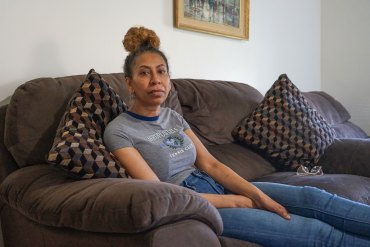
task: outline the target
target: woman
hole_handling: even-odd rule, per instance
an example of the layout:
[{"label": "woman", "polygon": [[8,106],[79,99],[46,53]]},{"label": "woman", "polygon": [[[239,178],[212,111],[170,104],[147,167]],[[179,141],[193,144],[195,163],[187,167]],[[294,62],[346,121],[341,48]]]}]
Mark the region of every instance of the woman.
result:
[{"label": "woman", "polygon": [[129,54],[125,61],[124,70],[127,87],[132,97],[130,109],[113,120],[105,130],[104,141],[110,151],[114,154],[132,178],[168,182],[195,190],[219,210],[224,226],[223,235],[253,242],[268,246],[370,246],[370,207],[365,205],[341,198],[312,187],[298,187],[269,183],[250,183],[239,176],[229,168],[214,158],[206,149],[181,116],[169,108],[161,108],[161,104],[166,100],[171,87],[168,62],[165,56],[159,49],[159,39],[153,31],[142,27],[130,29],[125,36],[123,43]]}]

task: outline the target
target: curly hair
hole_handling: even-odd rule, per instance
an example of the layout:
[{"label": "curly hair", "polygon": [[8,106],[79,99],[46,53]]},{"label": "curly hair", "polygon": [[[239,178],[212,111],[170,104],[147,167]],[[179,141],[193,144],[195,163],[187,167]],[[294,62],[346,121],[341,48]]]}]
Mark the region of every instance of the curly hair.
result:
[{"label": "curly hair", "polygon": [[130,54],[126,57],[125,61],[124,68],[123,66],[125,77],[132,77],[132,68],[134,64],[137,57],[142,54],[148,52],[156,53],[162,57],[166,63],[167,71],[169,71],[169,68],[167,59],[163,52],[159,50],[160,44],[160,39],[153,30],[148,29],[144,27],[131,27],[127,32],[122,42],[125,49]]}]

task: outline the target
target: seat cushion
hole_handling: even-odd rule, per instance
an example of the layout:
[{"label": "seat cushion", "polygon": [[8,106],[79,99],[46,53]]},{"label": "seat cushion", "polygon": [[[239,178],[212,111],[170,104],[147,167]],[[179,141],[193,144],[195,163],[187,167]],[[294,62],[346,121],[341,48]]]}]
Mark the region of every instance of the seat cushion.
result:
[{"label": "seat cushion", "polygon": [[49,162],[60,166],[82,178],[111,177],[125,177],[124,169],[120,165],[118,161],[106,149],[102,139],[105,128],[110,121],[126,110],[126,105],[117,94],[101,76],[92,69],[91,69],[80,87],[71,99],[64,115],[61,120],[53,145],[49,153],[48,158]]},{"label": "seat cushion", "polygon": [[297,87],[292,83],[286,75],[281,75],[266,94],[263,100],[251,114],[247,116],[237,125],[233,131],[233,135],[237,140],[260,153],[266,158],[270,160],[275,167],[280,171],[287,170],[295,170],[301,165],[309,167],[315,166],[327,147],[335,140],[335,132],[318,112],[313,108],[309,104]]}]

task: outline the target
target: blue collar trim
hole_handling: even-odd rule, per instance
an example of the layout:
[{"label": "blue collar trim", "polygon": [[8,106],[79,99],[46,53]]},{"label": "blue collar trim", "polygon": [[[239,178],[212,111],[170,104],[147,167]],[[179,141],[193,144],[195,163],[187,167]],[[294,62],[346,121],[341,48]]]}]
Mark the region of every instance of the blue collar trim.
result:
[{"label": "blue collar trim", "polygon": [[159,118],[159,116],[150,117],[144,116],[134,113],[130,111],[126,111],[124,112],[131,116],[137,119],[145,121],[157,121]]}]

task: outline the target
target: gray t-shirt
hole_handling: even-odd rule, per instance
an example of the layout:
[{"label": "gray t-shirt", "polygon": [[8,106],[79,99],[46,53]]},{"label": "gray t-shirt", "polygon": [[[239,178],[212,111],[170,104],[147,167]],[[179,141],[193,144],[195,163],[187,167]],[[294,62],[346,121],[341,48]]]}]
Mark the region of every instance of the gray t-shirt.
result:
[{"label": "gray t-shirt", "polygon": [[161,181],[176,184],[180,184],[195,169],[194,164],[196,156],[196,151],[191,139],[183,132],[190,128],[188,124],[181,115],[169,108],[161,108],[159,116],[155,117],[149,117],[141,116],[131,112],[122,113],[109,123],[104,133],[104,142],[109,151],[113,151],[125,147],[135,147]]}]

